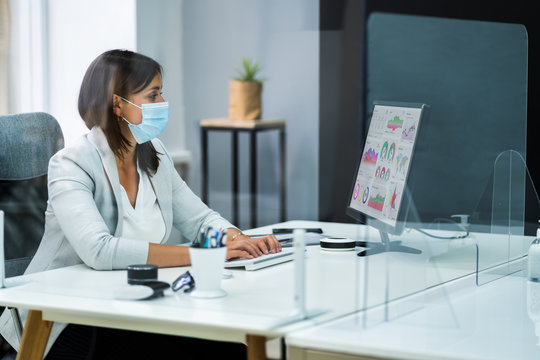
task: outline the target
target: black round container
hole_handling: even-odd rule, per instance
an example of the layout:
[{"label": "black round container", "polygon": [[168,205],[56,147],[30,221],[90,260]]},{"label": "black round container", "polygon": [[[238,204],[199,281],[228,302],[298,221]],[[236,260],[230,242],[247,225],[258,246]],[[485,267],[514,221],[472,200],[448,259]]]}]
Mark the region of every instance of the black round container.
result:
[{"label": "black round container", "polygon": [[138,265],[129,265],[127,268],[127,280],[128,284],[143,284],[146,282],[157,281],[158,275],[158,267],[155,265],[143,264]]}]

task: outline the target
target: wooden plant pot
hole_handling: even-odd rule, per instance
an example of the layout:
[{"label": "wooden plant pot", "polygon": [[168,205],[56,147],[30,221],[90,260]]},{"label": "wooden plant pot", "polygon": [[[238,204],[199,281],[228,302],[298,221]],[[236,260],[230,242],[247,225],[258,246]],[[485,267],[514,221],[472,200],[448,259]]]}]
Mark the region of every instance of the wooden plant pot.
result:
[{"label": "wooden plant pot", "polygon": [[262,91],[263,87],[261,82],[254,82],[231,80],[230,84],[229,119],[234,120],[252,120],[261,119],[262,111]]}]

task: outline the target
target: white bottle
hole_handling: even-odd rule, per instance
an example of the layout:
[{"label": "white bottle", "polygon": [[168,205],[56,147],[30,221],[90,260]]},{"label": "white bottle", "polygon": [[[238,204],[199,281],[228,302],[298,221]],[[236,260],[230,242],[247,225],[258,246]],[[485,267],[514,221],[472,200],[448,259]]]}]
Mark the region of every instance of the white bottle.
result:
[{"label": "white bottle", "polygon": [[533,323],[535,328],[535,332],[538,338],[537,343],[540,347],[540,282],[527,281],[527,310],[529,317]]},{"label": "white bottle", "polygon": [[[528,276],[531,281],[540,281],[540,224],[537,229],[536,238],[530,246],[528,256]],[[540,219],[539,222],[540,223]]]}]

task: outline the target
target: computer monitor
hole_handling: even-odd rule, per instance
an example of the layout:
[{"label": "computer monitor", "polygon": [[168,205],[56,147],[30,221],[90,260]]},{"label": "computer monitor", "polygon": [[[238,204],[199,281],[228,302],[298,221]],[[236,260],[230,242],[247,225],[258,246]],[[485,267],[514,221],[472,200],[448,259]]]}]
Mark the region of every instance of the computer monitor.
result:
[{"label": "computer monitor", "polygon": [[417,136],[426,104],[377,101],[374,106],[363,150],[359,159],[346,213],[358,221],[366,221],[380,231],[382,243],[359,243],[368,249],[358,254],[362,256],[385,251],[400,251],[414,253],[421,251],[403,246],[398,242],[389,242],[388,234],[398,235],[403,232],[411,201],[407,186],[407,180],[413,159]]}]

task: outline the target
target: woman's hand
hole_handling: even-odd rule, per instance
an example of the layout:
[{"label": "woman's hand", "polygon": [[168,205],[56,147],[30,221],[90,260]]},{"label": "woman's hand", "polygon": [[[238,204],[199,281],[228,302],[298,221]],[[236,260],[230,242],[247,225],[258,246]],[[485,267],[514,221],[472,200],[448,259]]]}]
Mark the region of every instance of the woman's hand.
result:
[{"label": "woman's hand", "polygon": [[276,253],[281,251],[281,245],[274,235],[269,235],[261,237],[252,238],[242,233],[235,229],[229,229],[227,236],[227,242],[226,244],[228,249],[226,258],[227,260],[235,258],[252,258],[271,253]]}]

